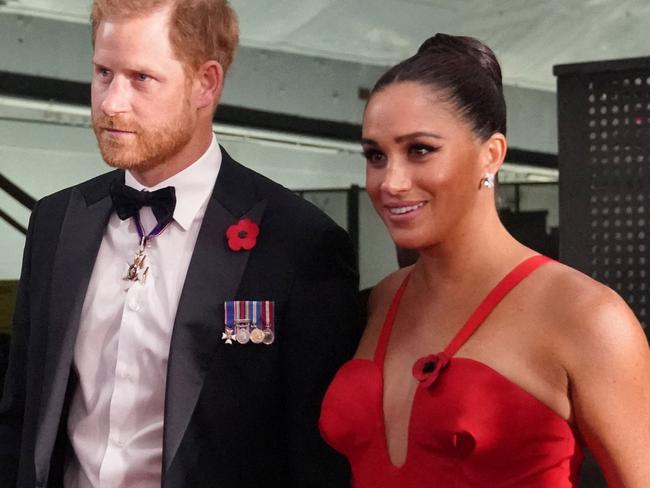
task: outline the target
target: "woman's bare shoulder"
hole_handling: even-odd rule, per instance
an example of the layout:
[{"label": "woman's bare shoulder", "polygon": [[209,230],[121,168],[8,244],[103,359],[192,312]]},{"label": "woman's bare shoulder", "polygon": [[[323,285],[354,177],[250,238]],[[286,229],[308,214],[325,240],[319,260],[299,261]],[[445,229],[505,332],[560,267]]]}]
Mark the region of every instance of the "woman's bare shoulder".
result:
[{"label": "woman's bare shoulder", "polygon": [[543,299],[548,305],[548,310],[561,322],[569,321],[588,328],[592,324],[599,322],[604,318],[618,317],[626,320],[630,318],[631,310],[620,295],[612,289],[579,271],[566,265],[556,262],[552,262],[543,276],[544,280],[541,284],[541,290],[544,295]]},{"label": "woman's bare shoulder", "polygon": [[605,472],[608,483],[617,486],[648,486],[646,482],[650,479],[650,469],[640,468],[648,465],[642,453],[650,438],[650,413],[647,407],[650,396],[650,350],[646,336],[638,320],[620,295],[608,287],[573,269],[557,263],[546,270],[547,283],[542,284],[545,295],[540,295],[548,305],[550,320],[546,320],[547,331],[552,331],[559,340],[554,340],[568,377],[572,406],[577,425],[583,438]]},{"label": "woman's bare shoulder", "polygon": [[398,289],[408,274],[410,273],[411,267],[405,267],[390,274],[383,279],[373,287],[368,299],[368,314],[366,327],[357,352],[357,357],[364,357],[368,358],[373,356],[376,344],[380,334],[383,323],[391,303]]},{"label": "woman's bare shoulder", "polygon": [[639,341],[645,341],[645,336],[637,318],[621,296],[617,292],[579,271],[555,261],[549,265],[539,281],[539,291],[533,295],[539,298],[540,312],[545,314],[549,330],[561,338],[557,345],[564,344],[567,348],[567,357],[574,360],[600,354],[604,351],[611,353],[612,347],[621,350],[637,349]]},{"label": "woman's bare shoulder", "polygon": [[374,286],[370,294],[368,307],[370,315],[371,314],[376,311],[389,308],[390,303],[398,289],[412,269],[412,265],[398,270],[390,274],[384,278]]}]

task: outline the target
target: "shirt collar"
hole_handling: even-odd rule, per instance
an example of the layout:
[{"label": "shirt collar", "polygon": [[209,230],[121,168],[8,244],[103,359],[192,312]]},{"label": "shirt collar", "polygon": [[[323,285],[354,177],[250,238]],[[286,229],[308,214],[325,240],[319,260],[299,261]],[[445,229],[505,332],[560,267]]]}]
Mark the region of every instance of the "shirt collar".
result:
[{"label": "shirt collar", "polygon": [[215,181],[221,168],[222,155],[215,135],[213,134],[210,146],[202,156],[184,170],[163,181],[152,187],[147,187],[138,182],[128,169],[125,173],[125,184],[138,190],[154,191],[169,186],[175,186],[176,202],[173,218],[184,230],[188,229],[195,217],[212,193]]}]

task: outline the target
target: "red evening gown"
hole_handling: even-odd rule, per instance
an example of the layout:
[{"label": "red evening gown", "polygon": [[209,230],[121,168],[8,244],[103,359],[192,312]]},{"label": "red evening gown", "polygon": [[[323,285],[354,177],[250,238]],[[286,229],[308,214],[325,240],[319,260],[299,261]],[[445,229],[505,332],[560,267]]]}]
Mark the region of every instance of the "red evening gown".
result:
[{"label": "red evening gown", "polygon": [[414,395],[409,428],[406,460],[401,467],[392,465],[387,449],[383,412],[383,366],[385,354],[396,312],[408,278],[396,293],[386,318],[373,360],[353,358],[340,369],[329,388],[323,402],[320,421],[321,433],[329,444],[348,458],[352,469],[352,487],[357,488],[496,487],[561,488],[578,486],[578,473],[583,457],[574,432],[567,422],[543,403],[490,367],[477,360],[452,357],[506,294],[524,278],[549,259],[538,255],[526,260],[509,273],[487,296],[443,352],[422,358],[414,364],[413,373],[420,382]]}]

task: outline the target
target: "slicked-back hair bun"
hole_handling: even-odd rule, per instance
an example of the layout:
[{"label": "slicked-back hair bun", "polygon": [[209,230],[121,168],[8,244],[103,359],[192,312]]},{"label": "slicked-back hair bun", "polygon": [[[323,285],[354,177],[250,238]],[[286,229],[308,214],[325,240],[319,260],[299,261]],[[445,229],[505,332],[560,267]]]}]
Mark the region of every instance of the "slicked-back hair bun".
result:
[{"label": "slicked-back hair bun", "polygon": [[372,91],[371,96],[392,84],[407,81],[420,83],[440,92],[444,99],[453,104],[463,118],[469,122],[477,136],[484,140],[497,132],[506,135],[506,107],[504,99],[500,66],[493,51],[487,46],[475,38],[438,33],[422,43],[416,54],[392,67],[378,80]]}]

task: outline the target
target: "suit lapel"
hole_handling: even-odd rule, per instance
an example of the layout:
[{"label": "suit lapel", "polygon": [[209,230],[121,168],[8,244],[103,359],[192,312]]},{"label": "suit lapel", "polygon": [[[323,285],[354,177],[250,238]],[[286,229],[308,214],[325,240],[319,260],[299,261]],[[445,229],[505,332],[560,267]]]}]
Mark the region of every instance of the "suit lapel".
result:
[{"label": "suit lapel", "polygon": [[[112,209],[112,204],[108,192],[108,186],[111,178],[104,178],[97,184],[85,188],[93,195],[89,195],[78,187],[72,191],[59,236],[52,271],[51,296],[46,357],[44,370],[49,377],[44,378],[40,407],[35,454],[36,473],[47,475],[51,455],[60,424],[66,420],[61,418],[72,362],[75,341],[85,294],[107,222]],[[114,177],[119,177],[120,173],[113,173]]]},{"label": "suit lapel", "polygon": [[244,217],[249,218],[260,225],[266,205],[265,200],[256,200],[252,180],[247,171],[233,161],[222,148],[222,164],[213,193],[206,210],[188,270],[178,306],[173,332],[168,365],[164,427],[163,472],[168,470],[181,442],[203,385],[205,373],[214,356],[223,345],[221,335],[224,329],[223,302],[234,298],[246,266],[250,252],[246,251],[234,252],[227,247],[226,234],[228,227]]}]

